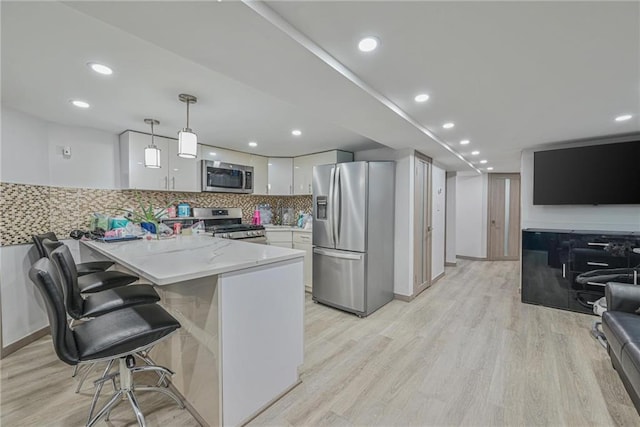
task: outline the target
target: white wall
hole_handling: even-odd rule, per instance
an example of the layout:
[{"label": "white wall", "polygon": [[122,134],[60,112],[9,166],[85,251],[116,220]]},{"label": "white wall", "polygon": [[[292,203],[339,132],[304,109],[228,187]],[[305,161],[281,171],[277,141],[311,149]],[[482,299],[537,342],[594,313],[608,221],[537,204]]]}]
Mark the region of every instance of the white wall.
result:
[{"label": "white wall", "polygon": [[[522,152],[521,163],[521,218],[522,228],[537,228],[614,231],[640,231],[640,205],[601,205],[597,206],[567,205],[551,206],[533,205],[533,157],[534,150],[527,150]],[[565,144],[556,148],[564,148],[578,145],[574,144],[569,145]]]},{"label": "white wall", "polygon": [[[1,107],[2,129],[0,145],[0,181],[5,182],[38,185],[90,188],[114,189],[119,187],[118,136],[107,132],[86,128],[72,127],[51,123],[9,108]],[[29,267],[36,258],[31,245],[0,246],[0,305],[2,309],[2,347],[6,346],[40,329],[48,324],[46,313],[36,289],[28,278]],[[61,152],[64,146],[71,147],[71,159],[64,159]],[[73,253],[77,258],[77,243],[69,240]]]},{"label": "white wall", "polygon": [[456,172],[449,172],[446,176],[446,231],[445,240],[446,244],[445,263],[456,264],[456,194]]},{"label": "white wall", "polygon": [[[1,247],[0,266],[0,301],[2,313],[2,346],[5,347],[47,326],[49,322],[47,317],[46,308],[39,292],[27,275],[32,264],[38,259],[37,251],[32,244],[18,245]],[[67,240],[63,242],[69,246],[76,262],[80,262],[78,242],[74,240]]]},{"label": "white wall", "polygon": [[434,279],[444,273],[445,269],[445,222],[446,200],[446,171],[434,164],[432,167],[432,203],[431,207],[432,221],[431,270],[431,278]]},{"label": "white wall", "polygon": [[41,185],[49,185],[49,165],[47,128],[48,123],[17,111],[2,107],[2,128],[0,146],[2,155],[1,159],[0,180],[6,182]]},{"label": "white wall", "polygon": [[480,175],[476,174],[459,173],[456,177],[456,250],[458,255],[476,258],[486,258],[487,232],[487,204],[488,176],[485,174]]},{"label": "white wall", "polygon": [[[119,152],[118,135],[94,129],[77,127],[65,126],[45,121],[18,111],[2,107],[2,136],[0,149],[2,153],[0,176],[0,181],[13,183],[84,188],[115,189],[119,187]],[[62,148],[66,146],[71,148],[71,157],[67,159],[62,156]]]}]

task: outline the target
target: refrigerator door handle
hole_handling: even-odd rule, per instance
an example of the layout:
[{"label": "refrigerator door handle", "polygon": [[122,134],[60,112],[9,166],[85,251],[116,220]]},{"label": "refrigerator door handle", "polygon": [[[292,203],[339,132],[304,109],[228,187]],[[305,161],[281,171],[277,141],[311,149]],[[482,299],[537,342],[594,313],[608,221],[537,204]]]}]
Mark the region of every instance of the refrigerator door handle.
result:
[{"label": "refrigerator door handle", "polygon": [[361,254],[345,253],[341,251],[332,251],[320,248],[313,248],[313,252],[318,254],[340,259],[359,260],[363,259]]},{"label": "refrigerator door handle", "polygon": [[332,166],[331,170],[329,188],[328,206],[327,213],[331,238],[331,246],[335,247],[336,241],[335,243],[334,222],[334,217],[333,219],[334,212],[334,208],[335,178],[335,172],[336,168]]},{"label": "refrigerator door handle", "polygon": [[341,200],[342,192],[341,188],[340,167],[336,164],[336,175],[335,179],[336,183],[335,185],[334,194],[335,199],[334,204],[335,209],[334,212],[334,224],[335,230],[334,234],[335,238],[335,246],[337,247],[339,243],[340,237],[340,229],[342,212],[341,205]]}]

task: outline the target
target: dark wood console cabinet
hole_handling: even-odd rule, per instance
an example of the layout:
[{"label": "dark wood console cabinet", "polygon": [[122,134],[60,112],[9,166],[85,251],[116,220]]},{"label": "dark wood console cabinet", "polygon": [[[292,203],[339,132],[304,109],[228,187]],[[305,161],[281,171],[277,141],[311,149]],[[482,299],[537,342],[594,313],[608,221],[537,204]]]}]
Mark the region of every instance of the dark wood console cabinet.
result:
[{"label": "dark wood console cabinet", "polygon": [[633,253],[632,248],[640,247],[640,233],[562,230],[527,229],[522,231],[522,302],[592,314],[592,303],[604,295],[604,284],[581,284],[576,282],[576,277],[582,273],[595,270],[634,267],[640,265],[640,254]]}]

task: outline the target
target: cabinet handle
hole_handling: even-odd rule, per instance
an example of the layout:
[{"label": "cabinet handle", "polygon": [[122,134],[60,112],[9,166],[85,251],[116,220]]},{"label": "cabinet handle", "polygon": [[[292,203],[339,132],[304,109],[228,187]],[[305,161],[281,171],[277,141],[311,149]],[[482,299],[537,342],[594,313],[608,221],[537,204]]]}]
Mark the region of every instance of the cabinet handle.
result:
[{"label": "cabinet handle", "polygon": [[172,177],[172,188],[175,189],[175,177]]},{"label": "cabinet handle", "polygon": [[590,246],[599,246],[604,247],[608,246],[608,243],[589,242],[588,242],[587,245]]},{"label": "cabinet handle", "polygon": [[310,195],[312,192],[312,188],[310,183],[309,185],[309,190],[308,191]]},{"label": "cabinet handle", "polygon": [[562,277],[565,278],[566,278],[566,265],[564,262],[562,265]]},{"label": "cabinet handle", "polygon": [[593,262],[589,261],[588,260],[587,265],[594,266],[598,266],[607,267],[610,265],[606,263],[597,262]]},{"label": "cabinet handle", "polygon": [[268,196],[269,192],[269,188],[268,184],[266,185],[265,186],[265,194],[267,194]]},{"label": "cabinet handle", "polygon": [[165,188],[168,189],[169,189],[168,182],[168,178],[169,177],[165,176]]},{"label": "cabinet handle", "polygon": [[290,194],[293,194],[293,185],[290,185]]}]

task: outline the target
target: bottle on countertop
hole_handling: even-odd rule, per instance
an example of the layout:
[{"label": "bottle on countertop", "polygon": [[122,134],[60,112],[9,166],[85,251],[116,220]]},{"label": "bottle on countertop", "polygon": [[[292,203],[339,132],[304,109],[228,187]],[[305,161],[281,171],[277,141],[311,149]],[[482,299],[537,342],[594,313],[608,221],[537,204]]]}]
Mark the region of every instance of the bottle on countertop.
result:
[{"label": "bottle on countertop", "polygon": [[189,217],[191,213],[191,208],[189,204],[185,202],[183,202],[177,205],[177,216],[180,217]]}]

